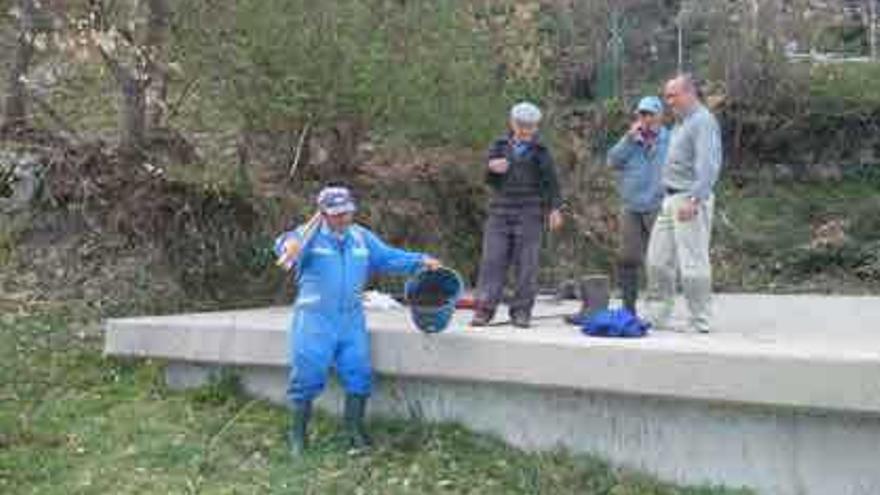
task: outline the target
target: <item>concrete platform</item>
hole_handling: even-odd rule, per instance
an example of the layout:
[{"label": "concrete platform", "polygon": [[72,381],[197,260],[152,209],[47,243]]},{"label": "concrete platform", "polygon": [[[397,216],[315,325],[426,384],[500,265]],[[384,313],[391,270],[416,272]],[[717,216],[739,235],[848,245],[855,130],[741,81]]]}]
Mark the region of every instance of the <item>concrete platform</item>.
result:
[{"label": "concrete platform", "polygon": [[[733,486],[748,486],[769,494],[880,494],[880,298],[851,297],[726,295],[716,298],[716,331],[709,335],[657,332],[638,340],[589,338],[557,318],[541,319],[541,315],[561,315],[575,310],[575,304],[540,303],[534,329],[519,330],[504,326],[476,330],[466,326],[470,312],[459,312],[447,333],[425,336],[414,329],[403,311],[369,312],[374,365],[380,377],[371,410],[376,413],[440,421],[456,421],[527,448],[563,447],[600,456],[680,483],[721,483]],[[111,320],[106,323],[106,353],[110,355],[167,358],[169,384],[182,387],[203,384],[220,365],[240,369],[245,386],[251,393],[282,402],[286,373],[288,307],[243,311]],[[331,390],[323,405],[332,410],[338,409],[338,390]]]}]

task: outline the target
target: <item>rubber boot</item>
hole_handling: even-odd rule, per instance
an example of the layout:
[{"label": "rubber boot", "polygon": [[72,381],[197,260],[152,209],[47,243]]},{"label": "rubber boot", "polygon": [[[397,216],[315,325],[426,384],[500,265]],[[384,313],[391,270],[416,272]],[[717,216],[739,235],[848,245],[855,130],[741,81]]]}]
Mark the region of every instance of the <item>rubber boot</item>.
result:
[{"label": "rubber boot", "polygon": [[569,324],[581,326],[588,316],[590,311],[589,302],[586,294],[588,290],[586,282],[584,278],[579,280],[577,293],[579,298],[581,301],[581,308],[576,313],[564,316],[564,321]]},{"label": "rubber boot", "polygon": [[311,417],[312,409],[312,401],[299,402],[294,404],[292,424],[289,437],[291,455],[294,457],[299,457],[303,455],[307,446],[307,428]]},{"label": "rubber boot", "polygon": [[581,278],[579,286],[582,306],[578,313],[564,317],[566,322],[571,324],[580,325],[593,313],[607,308],[609,299],[609,284],[608,277],[603,275],[595,275]]},{"label": "rubber boot", "polygon": [[636,306],[638,295],[639,274],[637,267],[629,266],[620,266],[620,285],[623,303],[623,307],[628,310],[634,315],[637,315]]},{"label": "rubber boot", "polygon": [[349,443],[351,448],[359,450],[371,447],[371,440],[367,435],[364,428],[364,419],[366,407],[367,396],[347,394],[345,398],[344,411],[344,424]]}]

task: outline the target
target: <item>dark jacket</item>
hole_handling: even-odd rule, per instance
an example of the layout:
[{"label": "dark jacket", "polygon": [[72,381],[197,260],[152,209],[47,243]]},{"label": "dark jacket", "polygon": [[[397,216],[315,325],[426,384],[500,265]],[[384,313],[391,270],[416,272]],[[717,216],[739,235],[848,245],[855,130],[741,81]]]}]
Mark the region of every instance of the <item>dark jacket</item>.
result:
[{"label": "dark jacket", "polygon": [[562,201],[556,168],[549,150],[537,139],[527,145],[527,149],[521,153],[515,153],[512,135],[508,134],[496,140],[489,149],[488,159],[504,158],[508,159],[509,167],[506,173],[498,174],[487,169],[486,181],[493,191],[489,208],[514,208],[540,205],[546,209],[556,209],[562,207]]}]

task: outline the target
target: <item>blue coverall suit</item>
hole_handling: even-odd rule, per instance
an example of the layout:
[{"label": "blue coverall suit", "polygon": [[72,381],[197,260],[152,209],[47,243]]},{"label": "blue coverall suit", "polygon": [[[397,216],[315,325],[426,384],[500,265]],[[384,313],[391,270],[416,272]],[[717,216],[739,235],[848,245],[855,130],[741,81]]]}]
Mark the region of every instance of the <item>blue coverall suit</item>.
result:
[{"label": "blue coverall suit", "polygon": [[[390,247],[364,226],[351,225],[340,238],[323,225],[302,248],[296,263],[298,294],[293,306],[289,335],[289,356],[291,367],[287,396],[293,404],[311,401],[321,393],[325,385],[330,365],[334,363],[346,394],[368,397],[372,386],[369,337],[366,329],[362,298],[362,292],[371,273],[390,273],[409,274],[419,270],[426,255]],[[278,237],[275,244],[276,254],[281,254],[285,241],[293,237],[302,241],[303,226]]]}]

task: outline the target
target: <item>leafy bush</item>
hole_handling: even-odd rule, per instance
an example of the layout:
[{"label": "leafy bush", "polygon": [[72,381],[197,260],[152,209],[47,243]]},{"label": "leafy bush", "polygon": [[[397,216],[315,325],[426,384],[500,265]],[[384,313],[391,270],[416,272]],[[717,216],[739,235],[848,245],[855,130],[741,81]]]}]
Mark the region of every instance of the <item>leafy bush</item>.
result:
[{"label": "leafy bush", "polygon": [[374,132],[384,132],[423,142],[482,143],[496,131],[498,119],[513,96],[505,91],[513,87],[521,95],[522,82],[494,78],[495,63],[490,52],[489,33],[475,23],[472,9],[450,0],[430,2],[319,2],[275,0],[250,0],[227,7],[227,20],[214,19],[214,27],[189,32],[183,27],[202,24],[208,14],[197,4],[181,7],[178,36],[182,45],[192,47],[183,54],[190,70],[206,71],[211,77],[212,92],[216,92],[246,126],[257,128],[298,128],[308,121],[320,125],[353,118],[367,120]]}]

